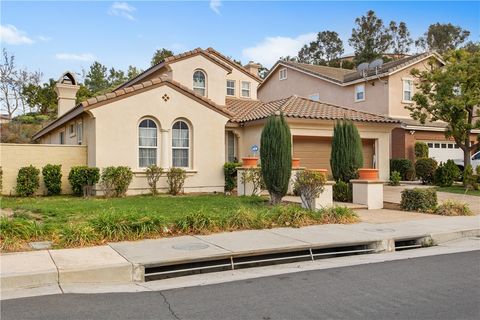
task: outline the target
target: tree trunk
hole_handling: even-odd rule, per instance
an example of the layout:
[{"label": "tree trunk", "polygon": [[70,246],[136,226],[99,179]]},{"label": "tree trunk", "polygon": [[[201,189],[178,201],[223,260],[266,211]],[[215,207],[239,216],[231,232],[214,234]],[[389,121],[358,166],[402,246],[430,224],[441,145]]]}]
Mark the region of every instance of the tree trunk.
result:
[{"label": "tree trunk", "polygon": [[276,205],[280,203],[281,203],[282,199],[282,196],[278,194],[274,193],[271,193],[270,196],[270,202],[272,205]]},{"label": "tree trunk", "polygon": [[465,139],[465,149],[463,149],[464,153],[464,169],[469,165],[471,164],[471,155],[470,136],[470,131],[467,132],[467,136]]}]

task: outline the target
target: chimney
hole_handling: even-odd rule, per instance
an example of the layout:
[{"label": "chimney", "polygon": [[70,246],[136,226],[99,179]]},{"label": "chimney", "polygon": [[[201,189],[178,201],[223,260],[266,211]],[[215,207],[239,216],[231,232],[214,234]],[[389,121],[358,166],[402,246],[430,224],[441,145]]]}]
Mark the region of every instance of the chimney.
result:
[{"label": "chimney", "polygon": [[79,88],[79,86],[72,72],[65,72],[60,78],[57,82],[55,86],[55,91],[57,94],[57,101],[58,107],[57,114],[57,118],[60,117],[75,107],[76,103],[76,94]]},{"label": "chimney", "polygon": [[252,62],[254,61],[249,61],[249,62],[245,67],[250,73],[258,77],[259,75],[259,70],[261,66],[260,64],[256,63]]}]

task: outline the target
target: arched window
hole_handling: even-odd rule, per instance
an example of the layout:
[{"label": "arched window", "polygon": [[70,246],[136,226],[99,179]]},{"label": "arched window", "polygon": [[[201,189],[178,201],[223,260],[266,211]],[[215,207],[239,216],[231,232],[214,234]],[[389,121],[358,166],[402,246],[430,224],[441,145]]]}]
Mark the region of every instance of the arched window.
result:
[{"label": "arched window", "polygon": [[196,70],[193,75],[193,88],[194,92],[203,96],[206,96],[206,76],[204,72],[200,70]]},{"label": "arched window", "polygon": [[140,122],[139,127],[139,167],[142,168],[157,164],[157,125],[153,120],[149,119],[145,119]]},{"label": "arched window", "polygon": [[172,127],[172,163],[173,167],[189,167],[190,143],[190,139],[189,128],[186,122],[182,121],[176,121]]}]

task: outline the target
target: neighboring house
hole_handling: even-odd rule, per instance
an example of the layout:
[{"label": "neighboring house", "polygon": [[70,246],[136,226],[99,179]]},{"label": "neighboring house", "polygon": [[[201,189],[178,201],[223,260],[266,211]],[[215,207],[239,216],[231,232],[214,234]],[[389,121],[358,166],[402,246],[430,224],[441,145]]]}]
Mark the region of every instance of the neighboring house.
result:
[{"label": "neighboring house", "polygon": [[11,120],[10,116],[7,114],[0,114],[0,124],[2,124],[9,123]]},{"label": "neighboring house", "polygon": [[[402,126],[393,130],[391,144],[391,158],[405,158],[414,159],[414,145],[417,140],[427,142],[430,148],[430,155],[440,161],[445,161],[449,159],[463,158],[462,150],[451,140],[445,139],[446,124],[441,122],[427,123],[423,125],[411,119],[410,112],[404,107],[413,103],[412,98],[415,92],[415,80],[410,73],[412,69],[427,70],[429,61],[433,60],[440,65],[445,64],[435,52],[428,52],[392,61],[384,64],[375,70],[369,70],[364,74],[353,70],[283,61],[278,61],[272,68],[259,88],[258,95],[261,100],[270,101],[287,97],[296,94],[314,100],[343,106],[361,111],[369,112],[393,118],[402,122]],[[472,142],[476,137],[472,135]]]},{"label": "neighboring house", "polygon": [[[148,165],[155,164],[164,168],[180,167],[188,171],[184,192],[222,192],[224,187],[223,164],[252,154],[251,149],[253,145],[259,146],[261,131],[267,117],[278,112],[283,112],[287,118],[293,135],[293,152],[295,157],[299,157],[303,165],[310,168],[329,168],[330,144],[335,119],[350,119],[356,122],[363,140],[365,160],[365,167],[378,167],[382,180],[389,177],[390,132],[400,123],[395,119],[293,96],[269,103],[264,103],[257,99],[257,89],[262,81],[258,76],[258,64],[250,63],[244,68],[213,49],[198,49],[170,57],[109,93],[92,98],[76,105],[75,96],[78,86],[74,75],[68,71],[59,80],[56,86],[59,107],[58,118],[38,132],[33,138],[44,144],[79,144],[87,146],[88,165],[101,168],[120,165],[131,167],[135,175],[128,194],[148,193],[145,170]],[[160,188],[167,187],[164,180]]]}]

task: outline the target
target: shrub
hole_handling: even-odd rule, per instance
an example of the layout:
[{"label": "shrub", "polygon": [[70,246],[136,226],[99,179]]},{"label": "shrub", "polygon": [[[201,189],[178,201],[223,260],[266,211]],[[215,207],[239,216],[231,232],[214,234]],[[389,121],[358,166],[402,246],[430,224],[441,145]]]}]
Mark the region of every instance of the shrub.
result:
[{"label": "shrub", "polygon": [[352,200],[352,192],[350,184],[343,181],[337,181],[333,186],[333,199],[334,201],[343,202],[351,202]]},{"label": "shrub", "polygon": [[252,183],[253,186],[251,196],[253,196],[258,195],[264,186],[263,176],[262,175],[260,169],[256,168],[250,168],[242,171],[241,182],[243,184],[248,183]]},{"label": "shrub", "polygon": [[106,197],[124,197],[133,178],[133,174],[130,168],[125,166],[119,166],[115,167],[113,166],[103,168],[101,178],[104,191]]},{"label": "shrub", "polygon": [[175,224],[179,231],[186,233],[203,233],[211,231],[216,228],[216,224],[212,217],[200,211],[193,213],[184,216],[176,220]]},{"label": "shrub", "polygon": [[17,178],[16,193],[20,196],[32,196],[39,187],[39,178],[40,170],[31,165],[30,166],[21,168],[18,173]]},{"label": "shrub", "polygon": [[399,173],[401,177],[401,180],[408,181],[413,180],[415,177],[415,173],[413,163],[408,159],[391,159],[390,162],[390,174],[394,171],[400,172]]},{"label": "shrub", "polygon": [[180,168],[170,168],[167,173],[167,183],[169,187],[168,192],[173,195],[175,195],[179,194],[182,190],[186,177],[186,171]]},{"label": "shrub", "polygon": [[416,143],[415,141],[414,150],[416,159],[427,158],[429,157],[429,150],[428,145],[424,142],[417,141]]},{"label": "shrub", "polygon": [[61,190],[62,181],[61,180],[62,176],[61,169],[61,165],[57,165],[47,164],[42,168],[42,172],[43,178],[47,191],[47,195],[56,195],[60,194]]},{"label": "shrub", "polygon": [[273,214],[273,220],[277,225],[284,226],[299,227],[311,224],[315,222],[315,218],[311,211],[302,208],[296,205],[287,205],[283,206],[278,206],[275,210]]},{"label": "shrub", "polygon": [[437,207],[434,213],[439,215],[450,216],[467,216],[472,215],[472,213],[468,205],[468,204],[451,200],[447,200],[441,204]]},{"label": "shrub", "polygon": [[430,184],[435,181],[434,180],[435,176],[435,172],[437,168],[437,163],[434,159],[428,158],[421,158],[416,161],[415,166],[415,171],[418,178],[420,178],[423,184]]},{"label": "shrub", "polygon": [[362,143],[356,126],[350,121],[339,121],[335,124],[333,136],[330,163],[333,176],[336,181],[340,180],[346,182],[348,182],[358,176],[357,170],[363,166],[363,162]]},{"label": "shrub", "polygon": [[353,223],[358,221],[359,219],[356,213],[352,209],[342,206],[337,206],[333,207],[327,208],[321,210],[321,223],[344,224]]},{"label": "shrub", "polygon": [[435,172],[435,184],[442,187],[447,187],[452,186],[454,181],[458,178],[460,174],[460,170],[454,162],[453,160],[448,160],[445,164],[441,163]]},{"label": "shrub", "polygon": [[389,183],[390,186],[398,186],[400,185],[401,177],[400,173],[398,171],[394,171],[392,172],[391,173]]},{"label": "shrub", "polygon": [[297,172],[294,187],[300,195],[303,205],[310,210],[315,210],[314,199],[318,197],[324,190],[324,186],[326,181],[325,175],[315,171],[309,170],[302,170],[304,171]]},{"label": "shrub", "polygon": [[470,164],[466,166],[463,173],[463,183],[465,188],[475,190],[479,189],[479,185],[477,181],[477,176],[476,178],[473,174],[473,169],[471,165],[472,164]]},{"label": "shrub", "polygon": [[26,240],[26,241],[35,239],[43,235],[44,235],[44,230],[40,224],[33,220],[22,218],[14,218],[0,217],[0,239],[4,240],[9,239]]},{"label": "shrub", "polygon": [[156,165],[152,165],[148,166],[145,172],[146,172],[147,182],[150,188],[152,195],[154,195],[158,194],[157,186],[157,182],[158,182],[163,173],[163,168],[159,167]]},{"label": "shrub", "polygon": [[283,114],[278,115],[273,115],[269,117],[261,133],[260,147],[261,169],[261,173],[267,189],[270,195],[270,202],[275,205],[281,202],[282,198],[287,194],[288,186],[291,176],[292,158],[291,149],[291,136],[290,129],[283,115]]},{"label": "shrub", "polygon": [[254,228],[263,227],[263,223],[257,219],[257,216],[254,211],[247,209],[249,208],[242,207],[237,210],[227,217],[225,224],[226,228],[231,230],[242,229],[249,229]]},{"label": "shrub", "polygon": [[60,229],[59,240],[59,244],[64,247],[86,246],[98,243],[100,239],[94,229],[90,226],[86,224],[69,224]]},{"label": "shrub", "polygon": [[412,189],[406,189],[402,191],[401,196],[401,201],[400,205],[403,210],[411,211],[426,212],[432,212],[436,209],[437,203],[437,191],[433,188],[416,188]]},{"label": "shrub", "polygon": [[237,168],[242,164],[235,162],[229,162],[225,163],[223,168],[224,170],[225,188],[225,192],[231,192],[236,187],[237,183]]},{"label": "shrub", "polygon": [[75,166],[71,168],[69,174],[68,179],[71,185],[73,193],[76,195],[90,196],[92,193],[92,189],[95,184],[99,182],[100,176],[100,172],[99,168],[94,167],[82,166]]},{"label": "shrub", "polygon": [[139,213],[127,213],[105,212],[89,221],[89,225],[100,235],[105,239],[112,241],[124,240],[129,239],[134,239],[147,236],[153,234],[160,234],[163,230],[165,223],[162,217],[144,215]]}]

